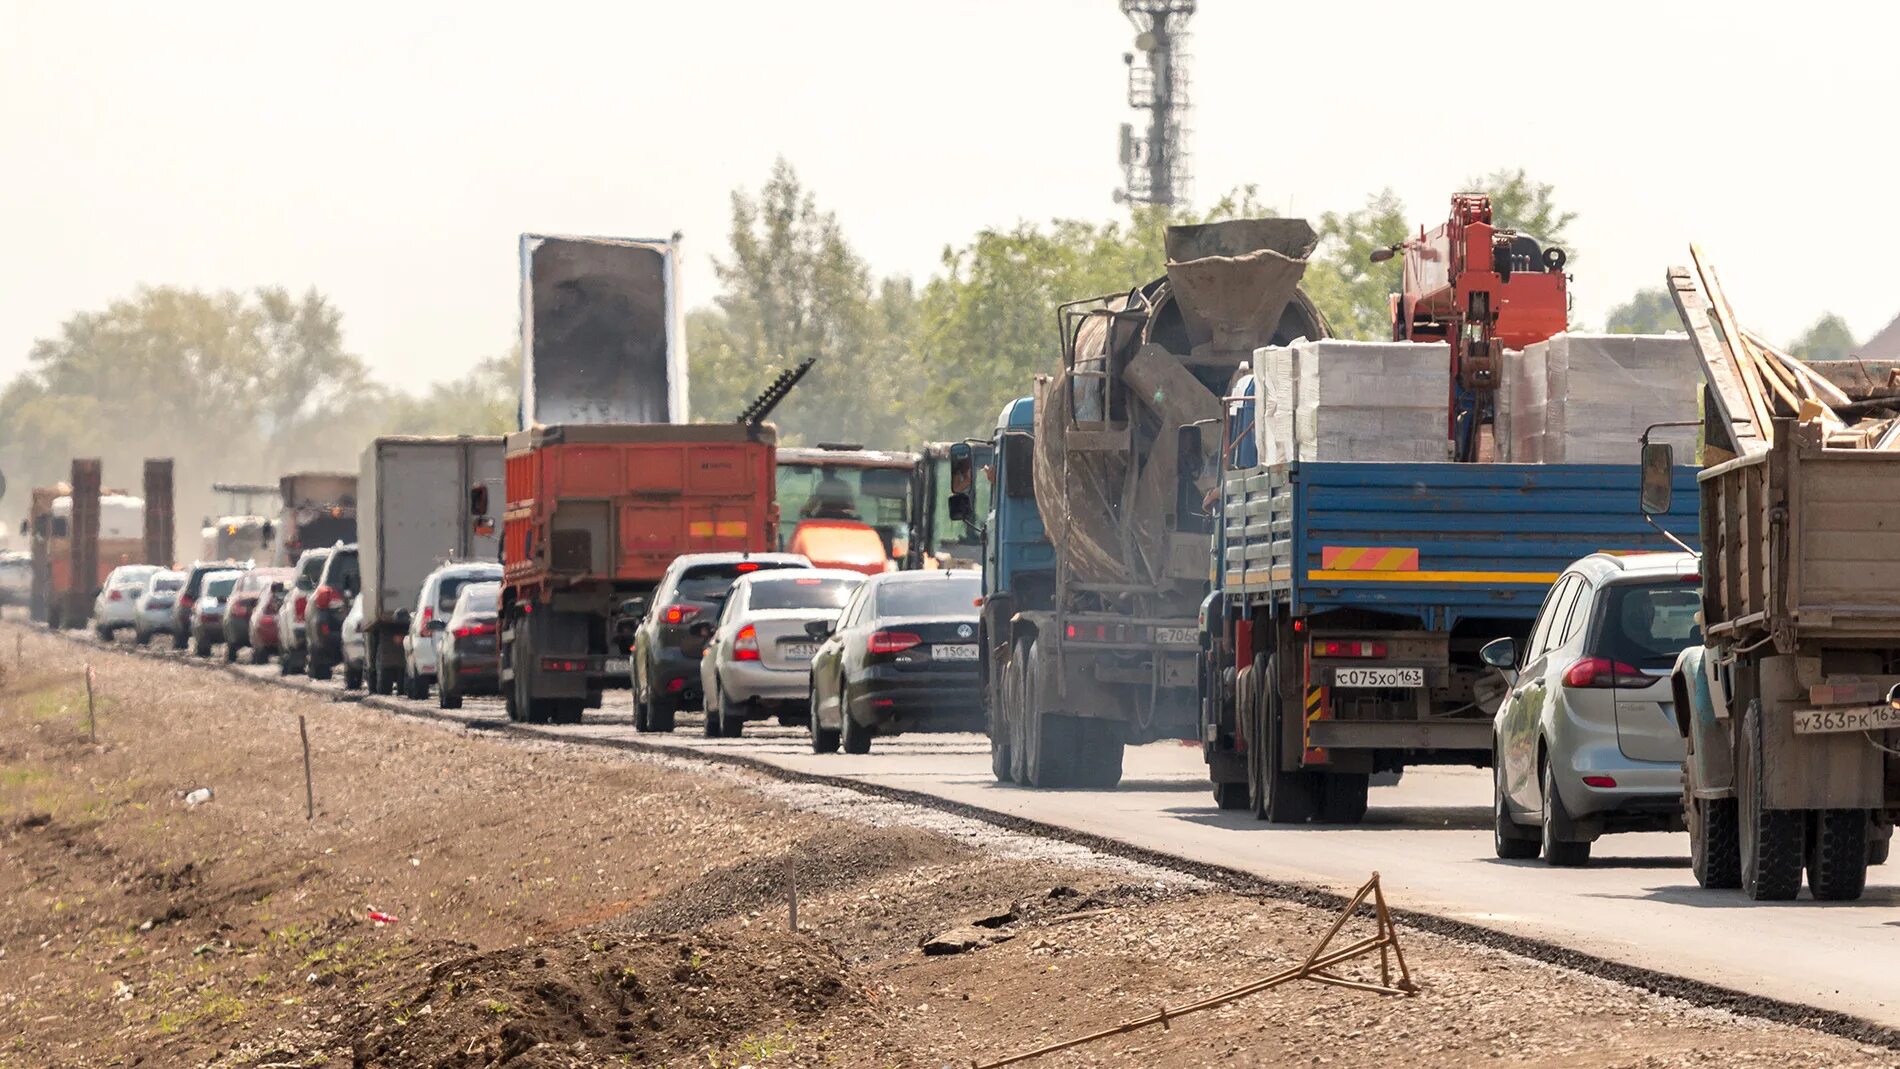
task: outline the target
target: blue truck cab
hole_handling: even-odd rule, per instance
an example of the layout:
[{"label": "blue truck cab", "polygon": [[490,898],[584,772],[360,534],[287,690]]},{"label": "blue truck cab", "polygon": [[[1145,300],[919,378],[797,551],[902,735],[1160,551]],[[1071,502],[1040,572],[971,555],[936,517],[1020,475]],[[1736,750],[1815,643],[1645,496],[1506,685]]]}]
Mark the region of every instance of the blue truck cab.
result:
[{"label": "blue truck cab", "polygon": [[[1265,820],[1356,823],[1364,813],[1368,776],[1423,763],[1491,764],[1493,712],[1503,683],[1478,660],[1479,646],[1509,634],[1522,644],[1551,584],[1572,561],[1592,553],[1672,549],[1669,539],[1648,524],[1638,506],[1641,479],[1634,440],[1629,464],[1536,464],[1308,461],[1258,455],[1254,382],[1244,375],[1229,393],[1222,431],[1222,475],[1210,564],[1211,592],[1201,611],[1201,738],[1217,800],[1223,808],[1251,808]],[[1695,467],[1676,467],[1677,508],[1656,520],[1679,538],[1695,539]]]}]

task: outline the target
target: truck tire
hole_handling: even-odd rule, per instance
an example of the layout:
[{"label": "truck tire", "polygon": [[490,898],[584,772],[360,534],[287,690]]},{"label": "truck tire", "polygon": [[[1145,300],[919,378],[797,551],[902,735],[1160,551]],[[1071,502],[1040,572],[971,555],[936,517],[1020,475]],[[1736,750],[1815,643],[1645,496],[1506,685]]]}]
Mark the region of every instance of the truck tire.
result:
[{"label": "truck tire", "polygon": [[1891,842],[1890,833],[1880,833],[1870,830],[1870,835],[1868,847],[1868,862],[1870,866],[1878,866],[1886,864],[1889,858]]},{"label": "truck tire", "polygon": [[319,681],[328,681],[333,675],[333,665],[312,655],[308,660],[308,678]]},{"label": "truck tire", "polygon": [[1102,788],[1115,788],[1122,777],[1125,746],[1120,721],[1097,717],[1070,717],[1069,731],[1078,743],[1070,785],[1081,787]]},{"label": "truck tire", "polygon": [[1794,900],[1801,885],[1807,814],[1797,810],[1771,810],[1764,807],[1761,762],[1762,719],[1758,701],[1751,701],[1744,713],[1735,771],[1738,811],[1740,886],[1748,898],[1758,901]]},{"label": "truck tire", "polygon": [[1257,657],[1252,668],[1253,683],[1246,688],[1250,700],[1246,708],[1249,719],[1250,791],[1256,818],[1275,823],[1307,823],[1312,817],[1317,802],[1312,773],[1305,771],[1289,771],[1281,768],[1282,706],[1277,654],[1271,657]]},{"label": "truck tire", "polygon": [[1331,772],[1320,774],[1317,821],[1324,824],[1355,825],[1361,823],[1366,812],[1370,774]]},{"label": "truck tire", "polygon": [[370,672],[370,688],[376,695],[394,695],[397,689],[398,679],[396,671],[389,667],[380,663]]},{"label": "truck tire", "polygon": [[1859,809],[1828,809],[1814,812],[1812,829],[1807,842],[1806,869],[1810,891],[1816,900],[1849,901],[1860,899],[1865,888],[1869,851],[1868,846],[1869,812]]},{"label": "truck tire", "polygon": [[1700,886],[1706,889],[1734,889],[1740,886],[1740,848],[1737,806],[1735,798],[1699,799],[1691,797],[1686,800],[1685,815],[1691,840],[1692,870]]},{"label": "truck tire", "polygon": [[1075,752],[1077,740],[1069,736],[1070,719],[1037,708],[1037,642],[1033,639],[1019,641],[1018,656],[1022,666],[1019,672],[1015,716],[1018,729],[1012,740],[1012,760],[1017,771],[1016,780],[1020,785],[1038,788],[1060,788],[1070,786],[1072,781],[1071,759]]},{"label": "truck tire", "polygon": [[1013,704],[1012,694],[1017,680],[1017,662],[1012,659],[1001,667],[1000,678],[991,678],[986,711],[992,775],[996,783],[1015,783],[1010,738],[1011,725],[1008,716],[1008,706]]},{"label": "truck tire", "polygon": [[1222,810],[1243,810],[1248,807],[1250,800],[1250,787],[1248,783],[1243,782],[1221,782],[1213,784],[1213,793],[1217,807]]},{"label": "truck tire", "polygon": [[544,699],[543,703],[546,707],[546,722],[554,724],[574,725],[582,723],[586,706],[586,698],[566,698],[562,699]]},{"label": "truck tire", "polygon": [[1574,839],[1574,823],[1567,812],[1556,784],[1555,773],[1548,760],[1542,762],[1540,781],[1543,794],[1542,847],[1545,863],[1558,867],[1578,867],[1588,864],[1592,842]]},{"label": "truck tire", "polygon": [[820,726],[817,714],[818,703],[814,685],[808,692],[808,706],[812,712],[807,724],[813,752],[817,754],[832,754],[838,751],[841,740],[839,731],[835,729],[825,729]]},{"label": "truck tire", "polygon": [[362,667],[345,664],[344,669],[344,688],[348,691],[354,691],[362,688],[364,683],[364,673]]},{"label": "truck tire", "polygon": [[1494,756],[1494,853],[1499,859],[1518,860],[1536,859],[1541,851],[1540,837],[1516,822],[1510,814],[1505,782],[1505,773],[1502,760]]}]

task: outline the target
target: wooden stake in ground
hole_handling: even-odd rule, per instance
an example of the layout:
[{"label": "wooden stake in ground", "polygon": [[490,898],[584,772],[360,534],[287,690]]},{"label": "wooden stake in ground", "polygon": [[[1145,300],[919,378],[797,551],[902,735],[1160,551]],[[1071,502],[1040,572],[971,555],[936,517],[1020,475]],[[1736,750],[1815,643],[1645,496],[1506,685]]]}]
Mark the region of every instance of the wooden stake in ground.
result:
[{"label": "wooden stake in ground", "polygon": [[94,683],[94,669],[91,663],[87,662],[85,666],[85,678],[88,707],[88,720],[89,742],[95,745],[97,740],[96,731],[96,717]]},{"label": "wooden stake in ground", "polygon": [[789,915],[789,930],[796,933],[798,929],[798,893],[796,879],[796,856],[787,854],[787,872]]},{"label": "wooden stake in ground", "polygon": [[314,798],[311,759],[305,716],[299,714],[299,729],[302,748],[306,788],[306,821],[314,820]]}]

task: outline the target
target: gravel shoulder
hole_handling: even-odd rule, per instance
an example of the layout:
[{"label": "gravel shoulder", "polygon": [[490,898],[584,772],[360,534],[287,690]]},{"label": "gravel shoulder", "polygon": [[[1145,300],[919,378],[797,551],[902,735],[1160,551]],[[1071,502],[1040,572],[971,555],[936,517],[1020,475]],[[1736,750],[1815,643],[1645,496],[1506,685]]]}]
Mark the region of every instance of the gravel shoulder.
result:
[{"label": "gravel shoulder", "polygon": [[[845,790],[778,783],[744,770],[510,738],[407,718],[124,653],[95,651],[98,742],[87,739],[84,649],[8,622],[0,631],[0,1047],[0,1069],[130,1065],[398,1069],[445,1066],[940,1066],[998,1057],[1205,996],[1298,962],[1334,918],[1299,903],[1251,899],[1194,878]],[[1220,1064],[1635,1066],[1900,1064],[1894,1053],[1801,1029],[1728,1016],[1508,954],[1401,928],[1419,992],[1408,999],[1296,984],[1183,1020],[1028,1064],[1181,1067]],[[309,732],[317,813],[306,821],[299,716]],[[924,954],[930,937],[971,945],[960,953]],[[795,883],[800,927],[786,923]]]}]

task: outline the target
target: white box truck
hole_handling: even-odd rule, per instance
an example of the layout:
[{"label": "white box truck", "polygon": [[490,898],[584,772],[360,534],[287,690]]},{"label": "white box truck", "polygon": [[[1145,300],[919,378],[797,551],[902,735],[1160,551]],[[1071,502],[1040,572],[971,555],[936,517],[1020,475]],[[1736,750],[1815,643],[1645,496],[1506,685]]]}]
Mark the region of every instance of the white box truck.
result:
[{"label": "white box truck", "polygon": [[358,535],[367,657],[366,677],[373,693],[392,694],[402,669],[405,610],[414,610],[423,582],[436,567],[454,561],[500,561],[501,507],[504,500],[504,450],[501,436],[418,437],[387,436],[374,439],[361,456]]}]

